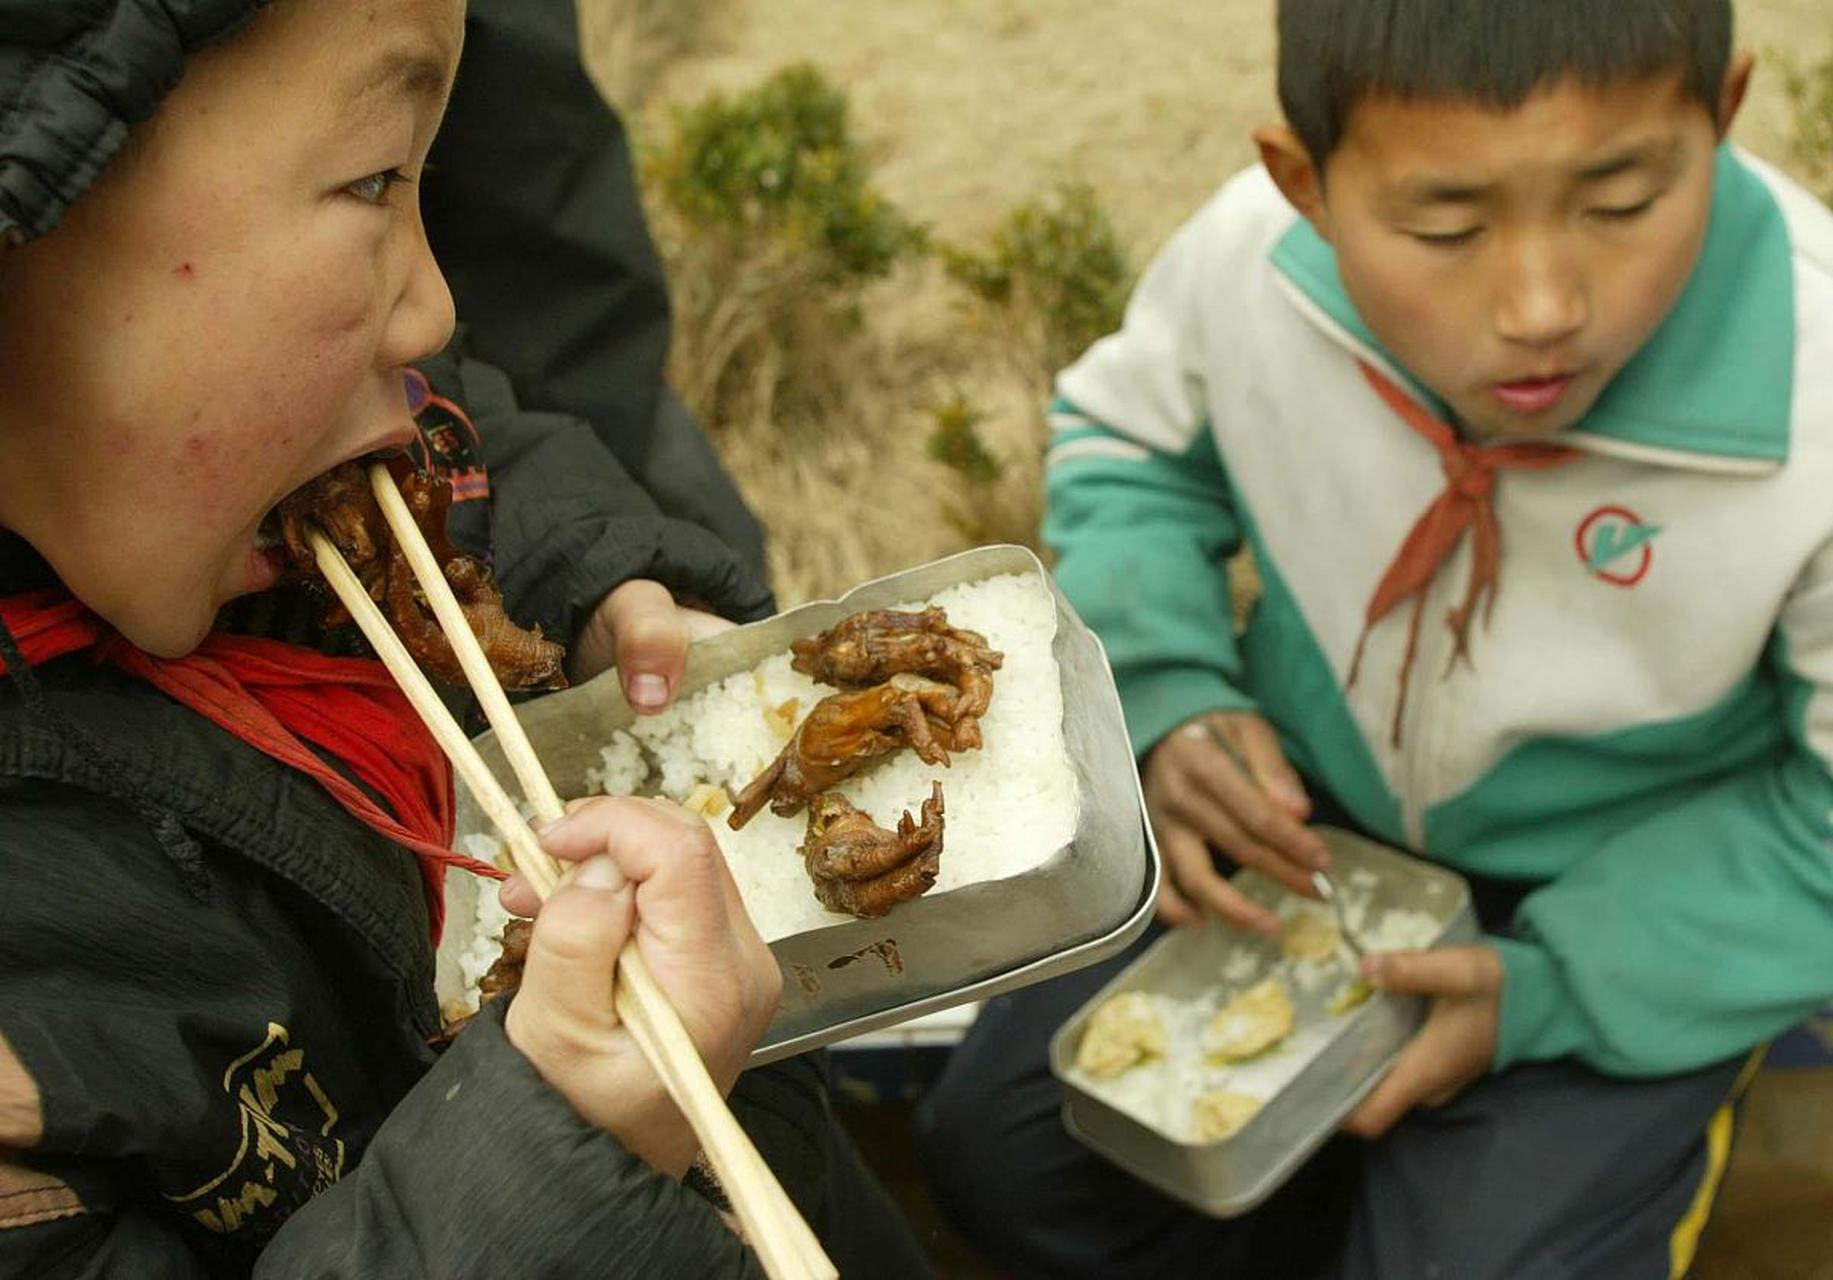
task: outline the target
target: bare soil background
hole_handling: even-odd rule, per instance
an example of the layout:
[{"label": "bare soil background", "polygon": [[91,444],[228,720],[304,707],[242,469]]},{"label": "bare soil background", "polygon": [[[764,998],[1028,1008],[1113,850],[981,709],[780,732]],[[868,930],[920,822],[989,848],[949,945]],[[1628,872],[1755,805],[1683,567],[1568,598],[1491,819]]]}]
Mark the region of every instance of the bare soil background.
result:
[{"label": "bare soil background", "polygon": [[[1084,177],[1099,190],[1127,241],[1143,261],[1225,177],[1254,160],[1248,131],[1275,117],[1273,0],[1133,0],[1124,6],[1091,0],[715,0],[650,0],[650,7],[697,11],[691,32],[676,24],[677,43],[617,39],[616,30],[645,0],[582,0],[591,24],[593,67],[610,96],[624,106],[691,100],[712,89],[741,90],[784,63],[811,59],[851,91],[857,128],[881,150],[880,178],[893,199],[949,236],[971,237],[1032,191],[1066,175]],[[1823,0],[1739,0],[1739,43],[1760,55],[1779,49],[1810,60],[1833,42],[1833,12]],[[1788,118],[1778,79],[1761,65],[1736,136],[1761,157],[1785,161]]]}]

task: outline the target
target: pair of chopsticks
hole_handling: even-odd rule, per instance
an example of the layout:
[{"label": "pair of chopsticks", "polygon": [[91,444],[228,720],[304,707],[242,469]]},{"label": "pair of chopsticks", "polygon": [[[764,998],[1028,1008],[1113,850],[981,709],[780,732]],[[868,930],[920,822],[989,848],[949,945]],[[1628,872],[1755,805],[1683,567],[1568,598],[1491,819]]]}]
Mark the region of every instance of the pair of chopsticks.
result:
[{"label": "pair of chopsticks", "polygon": [[[725,1104],[675,1010],[653,976],[632,938],[618,958],[614,1007],[689,1123],[726,1191],[745,1234],[773,1280],[837,1280],[838,1273],[810,1229]],[[545,900],[564,878],[560,864],[542,850],[532,830],[334,545],[315,529],[309,537],[319,569],[442,747],[454,768],[502,835],[518,870]],[[377,463],[367,473],[380,508],[503,747],[523,791],[543,822],[559,819],[565,810],[515,715],[436,560],[387,470]]]}]

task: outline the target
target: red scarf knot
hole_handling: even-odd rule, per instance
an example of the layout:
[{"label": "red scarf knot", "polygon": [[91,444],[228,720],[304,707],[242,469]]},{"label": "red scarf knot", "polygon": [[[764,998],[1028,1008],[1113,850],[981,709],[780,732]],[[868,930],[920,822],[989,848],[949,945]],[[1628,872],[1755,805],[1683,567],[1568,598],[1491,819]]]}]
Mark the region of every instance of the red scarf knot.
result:
[{"label": "red scarf knot", "polygon": [[1445,454],[1442,459],[1443,468],[1453,490],[1466,499],[1482,503],[1492,495],[1495,485],[1495,474],[1472,446],[1460,442],[1455,449]]},{"label": "red scarf knot", "polygon": [[1450,425],[1434,417],[1380,372],[1365,362],[1359,365],[1366,380],[1391,410],[1437,450],[1448,485],[1418,518],[1371,596],[1346,683],[1356,685],[1366,641],[1374,626],[1407,599],[1414,601],[1391,731],[1391,743],[1398,748],[1424,607],[1431,584],[1469,532],[1472,538],[1471,572],[1464,599],[1446,614],[1455,641],[1445,674],[1459,659],[1469,661],[1469,631],[1480,607],[1488,626],[1498,586],[1501,554],[1500,530],[1492,501],[1499,470],[1540,470],[1562,465],[1579,456],[1577,451],[1560,446],[1536,443],[1481,445],[1461,440]]}]

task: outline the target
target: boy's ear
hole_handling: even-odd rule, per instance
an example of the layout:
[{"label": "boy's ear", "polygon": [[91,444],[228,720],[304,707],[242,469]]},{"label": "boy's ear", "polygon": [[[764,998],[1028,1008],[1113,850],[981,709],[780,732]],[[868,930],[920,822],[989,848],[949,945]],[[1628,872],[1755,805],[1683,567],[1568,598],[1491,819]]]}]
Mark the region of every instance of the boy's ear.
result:
[{"label": "boy's ear", "polygon": [[1303,142],[1289,126],[1282,124],[1260,126],[1253,135],[1262,163],[1285,198],[1326,240],[1330,239],[1322,175]]},{"label": "boy's ear", "polygon": [[1754,64],[1754,56],[1748,52],[1737,52],[1730,61],[1721,90],[1716,121],[1718,135],[1721,140],[1727,135],[1744,100],[1750,81]]}]

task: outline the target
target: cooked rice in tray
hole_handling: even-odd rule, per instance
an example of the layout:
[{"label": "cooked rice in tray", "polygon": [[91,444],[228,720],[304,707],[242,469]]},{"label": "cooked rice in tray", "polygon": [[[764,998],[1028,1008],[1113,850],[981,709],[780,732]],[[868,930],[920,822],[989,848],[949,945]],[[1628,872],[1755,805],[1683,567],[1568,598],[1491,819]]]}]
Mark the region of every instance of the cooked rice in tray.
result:
[{"label": "cooked rice in tray", "polygon": [[[940,872],[930,897],[973,883],[1010,877],[1035,868],[1072,840],[1077,820],[1077,782],[1064,745],[1061,681],[1051,647],[1056,630],[1055,599],[1036,574],[1008,574],[950,588],[925,601],[897,606],[914,611],[932,603],[945,609],[951,626],[981,632],[1005,657],[983,725],[984,747],[953,753],[951,767],[928,766],[907,748],[874,763],[836,788],[884,827],[893,828],[906,808],[914,813],[939,779],[946,795],[946,830]],[[837,690],[792,670],[788,651],[681,700],[667,711],[610,734],[590,783],[609,794],[660,794],[705,812],[758,928],[767,941],[853,919],[821,907],[797,851],[806,830],[806,811],[785,819],[765,809],[737,832],[725,824],[730,799],[776,756],[815,702]]]}]

